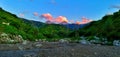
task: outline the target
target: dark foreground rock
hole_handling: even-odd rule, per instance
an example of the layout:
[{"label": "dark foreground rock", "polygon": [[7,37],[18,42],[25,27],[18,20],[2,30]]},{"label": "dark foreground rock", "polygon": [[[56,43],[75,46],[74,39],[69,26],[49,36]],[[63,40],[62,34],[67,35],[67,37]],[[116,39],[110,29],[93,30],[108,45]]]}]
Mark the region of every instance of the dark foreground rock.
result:
[{"label": "dark foreground rock", "polygon": [[46,43],[34,42],[35,43],[31,42],[33,43],[29,43],[25,45],[26,44],[19,44],[21,43],[17,44],[0,44],[0,57],[120,57],[120,47],[114,46],[110,46],[94,45],[84,45],[76,43],[64,43],[50,42]]}]

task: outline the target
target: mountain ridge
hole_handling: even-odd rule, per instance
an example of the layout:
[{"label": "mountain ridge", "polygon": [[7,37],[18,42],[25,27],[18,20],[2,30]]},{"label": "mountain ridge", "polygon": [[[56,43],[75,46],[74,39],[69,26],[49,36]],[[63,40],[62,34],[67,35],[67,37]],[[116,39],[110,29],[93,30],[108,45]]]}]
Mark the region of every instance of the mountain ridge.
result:
[{"label": "mountain ridge", "polygon": [[111,15],[106,15],[100,20],[91,22],[89,25],[81,29],[79,29],[79,35],[81,36],[85,35],[83,36],[97,36],[101,38],[107,38],[108,40],[109,41],[120,40],[120,24],[119,26],[120,22],[120,9],[119,11],[114,13]]}]

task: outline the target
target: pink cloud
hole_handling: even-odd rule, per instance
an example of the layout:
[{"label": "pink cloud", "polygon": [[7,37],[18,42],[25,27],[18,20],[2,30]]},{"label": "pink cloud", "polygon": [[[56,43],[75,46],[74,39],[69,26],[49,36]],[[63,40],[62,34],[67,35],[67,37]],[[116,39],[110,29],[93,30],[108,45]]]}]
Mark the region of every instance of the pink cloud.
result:
[{"label": "pink cloud", "polygon": [[40,16],[44,18],[48,21],[45,22],[50,23],[58,23],[56,24],[64,23],[68,23],[68,21],[66,17],[62,16],[58,16],[57,18],[53,18],[51,14],[49,13],[45,13],[47,14],[43,14]]},{"label": "pink cloud", "polygon": [[74,23],[80,25],[82,23],[80,21],[76,21],[76,23]]},{"label": "pink cloud", "polygon": [[60,16],[56,18],[55,21],[57,23],[68,23],[68,22],[67,18],[63,16]]},{"label": "pink cloud", "polygon": [[53,18],[51,14],[47,13],[45,14],[43,14],[40,16],[44,18],[48,21],[53,21]]},{"label": "pink cloud", "polygon": [[51,23],[62,24],[72,23],[80,25],[81,24],[86,24],[92,22],[92,20],[85,18],[87,17],[82,17],[82,21],[81,22],[79,21],[74,22],[74,20],[70,21],[65,17],[63,16],[58,16],[57,18],[53,18],[53,16],[49,13],[45,13],[47,14],[42,14],[41,17],[46,19],[46,23],[51,24]]},{"label": "pink cloud", "polygon": [[74,23],[79,25],[82,24],[86,24],[91,22],[94,21],[86,18],[87,17],[82,17],[82,21],[80,22],[81,21],[77,21]]},{"label": "pink cloud", "polygon": [[87,17],[82,17],[82,21],[81,24],[86,24],[92,22],[92,20],[85,18]]}]

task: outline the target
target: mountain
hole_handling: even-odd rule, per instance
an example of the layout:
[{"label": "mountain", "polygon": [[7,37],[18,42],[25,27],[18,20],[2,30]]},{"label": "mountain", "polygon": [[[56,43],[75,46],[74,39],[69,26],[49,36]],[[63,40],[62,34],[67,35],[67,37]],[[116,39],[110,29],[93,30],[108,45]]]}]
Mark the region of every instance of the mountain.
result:
[{"label": "mountain", "polygon": [[[6,33],[10,35],[10,38],[13,38],[13,35],[21,35],[23,39],[28,40],[35,41],[33,40],[40,39],[50,41],[58,41],[60,39],[69,38],[76,41],[77,38],[79,41],[81,36],[87,37],[87,39],[91,39],[95,37],[93,36],[99,37],[101,39],[106,39],[111,42],[115,40],[120,40],[120,24],[119,26],[120,22],[120,9],[119,11],[112,14],[113,15],[108,15],[104,16],[101,20],[90,22],[92,23],[80,25],[72,24],[63,24],[65,25],[57,24],[48,24],[36,21],[24,19],[25,18],[20,18],[18,17],[14,14],[12,14],[6,11],[1,8],[0,9],[0,35],[4,33]],[[2,37],[1,35],[0,37]]]},{"label": "mountain", "polygon": [[57,24],[46,24],[41,22],[30,20],[29,20],[22,18],[17,17],[15,14],[12,14],[6,11],[1,8],[0,9],[0,34],[6,33],[11,35],[10,37],[12,38],[12,35],[17,35],[21,35],[23,39],[30,40],[32,41],[38,39],[43,39],[50,40],[50,41],[54,39],[67,38],[69,33],[70,33],[70,29],[67,28],[61,25]]},{"label": "mountain", "polygon": [[[31,30],[34,31],[38,30],[38,28],[35,28],[31,26],[31,25],[26,23],[20,18],[19,18],[14,14],[12,14],[6,11],[1,8],[0,9],[0,33],[5,33],[13,35],[22,35],[23,38],[26,39],[32,40],[33,39],[31,35],[35,34],[32,32],[31,31]],[[36,37],[38,37],[37,35]],[[9,24],[9,25],[8,26],[8,24]]]},{"label": "mountain", "polygon": [[25,19],[23,18],[21,18],[24,22],[31,25],[31,26],[38,27],[38,28],[44,26],[45,24],[45,23],[37,21]]},{"label": "mountain", "polygon": [[81,25],[75,24],[64,24],[62,25],[68,28],[73,30],[77,30],[81,28],[85,28],[84,27],[89,25],[89,23],[87,24],[79,24]]},{"label": "mountain", "polygon": [[120,9],[119,11],[112,14],[113,15],[108,15],[104,16],[101,20],[92,22],[87,26],[83,28],[78,30],[79,32],[79,36],[86,36],[87,37],[92,36],[96,36],[101,38],[105,38],[109,41],[118,40],[120,40]]},{"label": "mountain", "polygon": [[[88,24],[80,24],[78,25],[78,24],[69,24],[69,23],[68,24],[56,24],[56,25],[60,25],[65,27],[71,29],[71,30],[77,30],[86,26],[89,25],[89,23]],[[31,24],[32,26],[35,26],[35,27],[43,27],[46,24],[39,21],[34,21],[34,20],[27,20],[27,19],[21,18],[25,23]],[[53,25],[53,24],[52,24]],[[55,25],[55,24],[54,25]]]}]

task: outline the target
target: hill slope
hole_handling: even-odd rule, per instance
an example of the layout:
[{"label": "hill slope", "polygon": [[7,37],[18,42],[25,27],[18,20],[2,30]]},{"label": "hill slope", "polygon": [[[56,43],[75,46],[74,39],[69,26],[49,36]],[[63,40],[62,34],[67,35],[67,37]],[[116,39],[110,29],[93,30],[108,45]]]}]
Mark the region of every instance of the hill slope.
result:
[{"label": "hill slope", "polygon": [[86,26],[86,27],[79,30],[79,35],[82,36],[97,36],[101,38],[106,38],[109,40],[107,41],[120,40],[120,24],[119,26],[120,22],[120,9],[117,13],[116,11],[113,15],[108,15],[104,16],[101,20],[92,22],[89,26]]},{"label": "hill slope", "polygon": [[[20,18],[17,17],[17,16],[6,11],[1,8],[0,9],[0,34],[5,33],[12,35],[20,35],[24,38],[23,39],[31,40],[40,39],[45,39],[49,38],[50,41],[52,37],[53,38],[63,38],[61,37],[66,38],[68,33],[66,33],[66,30],[68,32],[68,30],[71,31],[63,26],[56,24],[57,25],[53,24],[47,24],[35,21],[28,20]],[[60,34],[61,33],[63,34]]]}]

